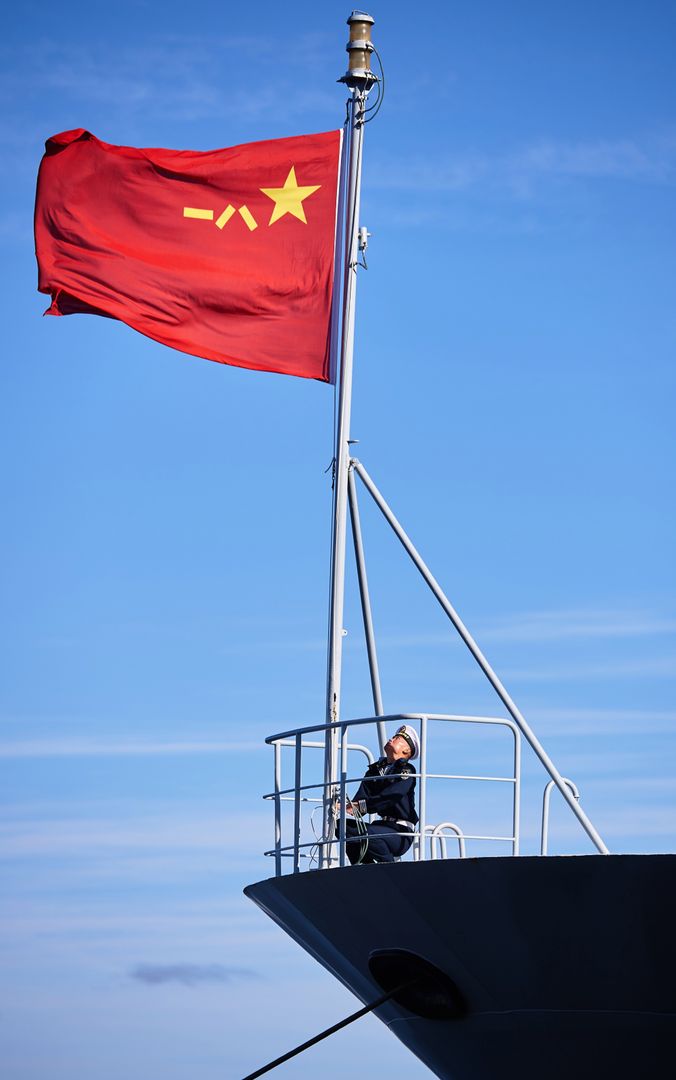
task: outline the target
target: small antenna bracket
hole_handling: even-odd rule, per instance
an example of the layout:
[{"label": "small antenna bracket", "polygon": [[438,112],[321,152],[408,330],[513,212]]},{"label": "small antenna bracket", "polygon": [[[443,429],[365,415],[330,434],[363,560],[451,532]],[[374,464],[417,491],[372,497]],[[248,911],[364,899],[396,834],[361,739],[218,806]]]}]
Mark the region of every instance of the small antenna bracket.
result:
[{"label": "small antenna bracket", "polygon": [[366,226],[359,227],[357,238],[358,240],[358,246],[362,259],[361,264],[364,269],[368,269],[366,258],[366,252],[368,245],[368,241],[371,235]]}]

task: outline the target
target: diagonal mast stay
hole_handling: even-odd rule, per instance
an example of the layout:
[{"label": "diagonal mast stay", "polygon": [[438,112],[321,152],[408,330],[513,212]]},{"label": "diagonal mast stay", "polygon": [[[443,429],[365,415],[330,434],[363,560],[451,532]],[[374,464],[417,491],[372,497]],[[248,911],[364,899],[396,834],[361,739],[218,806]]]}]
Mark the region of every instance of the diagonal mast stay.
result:
[{"label": "diagonal mast stay", "polygon": [[[340,788],[339,763],[340,699],[341,685],[347,513],[349,506],[375,714],[376,718],[384,715],[357,500],[355,474],[359,477],[506,709],[600,854],[609,854],[607,847],[566,780],[559,772],[384,499],[361,463],[350,455],[350,428],[358,256],[365,243],[358,225],[360,205],[363,142],[368,93],[379,80],[370,70],[371,40],[372,16],[354,10],[347,20],[350,30],[348,70],[341,80],[350,88],[346,123],[349,133],[346,152],[345,224],[340,345],[336,376],[339,381],[339,402],[334,461],[334,481],[327,670],[323,842],[319,845],[321,869],[337,865],[338,859],[332,855],[334,845],[335,799]],[[377,724],[381,748],[385,740],[384,724]]]}]

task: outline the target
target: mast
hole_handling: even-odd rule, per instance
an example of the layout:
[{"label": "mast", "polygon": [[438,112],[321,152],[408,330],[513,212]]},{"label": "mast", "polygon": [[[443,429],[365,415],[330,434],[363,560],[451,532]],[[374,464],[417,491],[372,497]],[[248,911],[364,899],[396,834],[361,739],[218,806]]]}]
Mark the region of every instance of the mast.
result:
[{"label": "mast", "polygon": [[[341,79],[349,88],[347,121],[348,135],[344,151],[347,155],[347,189],[345,195],[345,228],[343,269],[342,322],[339,358],[336,377],[339,381],[339,402],[335,450],[327,670],[326,724],[340,721],[340,708],[347,511],[350,458],[349,448],[359,232],[362,154],[366,104],[369,91],[377,80],[370,68],[371,53],[374,49],[370,39],[374,19],[365,12],[354,10],[348,18],[350,33],[346,48],[349,57],[348,70]],[[324,799],[324,844],[320,849],[320,867],[329,867],[333,861],[328,843],[333,839],[333,800],[338,780],[338,731],[327,730],[325,742]]]}]

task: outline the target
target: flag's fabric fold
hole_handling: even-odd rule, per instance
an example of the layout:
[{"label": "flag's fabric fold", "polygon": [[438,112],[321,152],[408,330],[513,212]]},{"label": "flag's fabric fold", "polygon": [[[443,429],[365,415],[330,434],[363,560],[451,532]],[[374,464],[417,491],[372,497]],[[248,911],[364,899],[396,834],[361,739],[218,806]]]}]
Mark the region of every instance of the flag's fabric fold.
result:
[{"label": "flag's fabric fold", "polygon": [[106,144],[81,128],[51,137],[40,167],[36,200],[35,231],[40,290],[53,298],[48,314],[92,313],[117,318],[140,332],[170,347],[218,362],[330,381],[329,345],[341,135],[340,131],[261,142],[207,152],[142,149]]}]

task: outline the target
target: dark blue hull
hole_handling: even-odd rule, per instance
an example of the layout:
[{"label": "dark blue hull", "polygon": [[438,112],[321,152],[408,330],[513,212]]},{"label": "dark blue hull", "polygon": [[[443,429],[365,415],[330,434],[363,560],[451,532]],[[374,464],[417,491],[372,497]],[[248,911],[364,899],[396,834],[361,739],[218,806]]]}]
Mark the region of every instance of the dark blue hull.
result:
[{"label": "dark blue hull", "polygon": [[467,1005],[465,1014],[455,1019],[432,1020],[422,1018],[389,1001],[376,1014],[408,1048],[438,1076],[455,1080],[495,1080],[506,1077],[521,1080],[617,1080],[674,1076],[676,1056],[676,855],[630,855],[529,858],[490,858],[373,865],[286,876],[250,885],[244,892],[366,1004],[382,993],[369,971],[369,958],[376,950],[407,949],[430,961],[455,982]]}]

